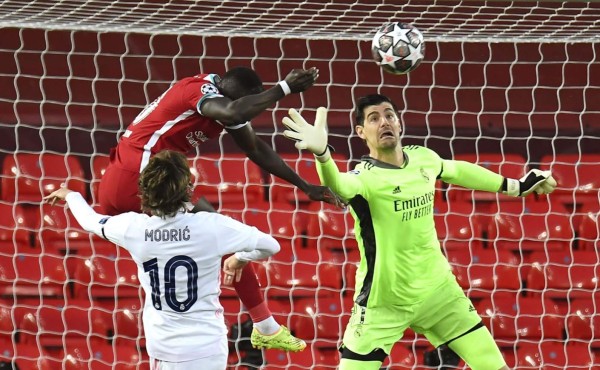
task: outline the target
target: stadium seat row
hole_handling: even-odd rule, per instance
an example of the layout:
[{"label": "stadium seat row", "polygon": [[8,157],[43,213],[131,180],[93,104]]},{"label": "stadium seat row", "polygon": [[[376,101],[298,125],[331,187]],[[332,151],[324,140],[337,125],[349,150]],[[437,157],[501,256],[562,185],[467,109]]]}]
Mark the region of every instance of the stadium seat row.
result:
[{"label": "stadium seat row", "polygon": [[[562,204],[532,199],[527,200],[493,203],[487,211],[478,211],[472,202],[452,201],[448,203],[438,203],[434,210],[434,218],[439,239],[444,249],[483,248],[504,249],[516,252],[546,251],[578,249],[593,250],[598,247],[600,232],[598,217],[600,210],[598,206],[583,207],[579,212],[568,212]],[[220,212],[269,233],[279,240],[284,252],[290,248],[357,249],[354,231],[354,222],[348,210],[340,210],[328,205],[315,202],[303,207],[297,208],[287,203],[275,203],[264,201],[239,204],[227,204],[221,207]],[[101,238],[90,235],[81,229],[74,217],[66,209],[46,204],[30,207],[18,204],[0,203],[0,253],[90,254],[93,248],[110,244]]]},{"label": "stadium seat row", "polygon": [[[575,306],[573,301],[587,302],[589,311],[594,312],[592,301],[596,298],[596,289],[600,263],[597,253],[592,251],[576,251],[557,253],[535,253],[528,257],[528,263],[521,263],[518,258],[506,251],[483,250],[449,252],[449,260],[459,283],[474,301],[494,300],[503,294],[518,295],[530,300],[551,300],[561,316],[569,315]],[[89,257],[73,257],[66,260],[58,256],[0,256],[0,295],[17,306],[36,307],[36,303],[46,304],[50,302],[68,304],[71,300],[89,305],[100,304],[107,310],[118,300],[139,302],[143,294],[139,286],[136,264],[124,254],[115,260],[115,255],[97,255]],[[356,253],[326,255],[316,252],[305,254],[306,259],[290,260],[272,258],[268,262],[254,264],[266,296],[273,301],[287,304],[305,299],[315,299],[334,302],[342,296],[346,305],[353,292],[354,277],[358,259]],[[239,305],[236,294],[231,288],[223,287],[222,297],[229,305],[233,302]],[[19,319],[13,318],[13,325],[19,325],[28,309],[13,312]],[[282,306],[279,311],[283,314],[282,320],[292,307]],[[228,311],[237,314],[239,308],[228,306]],[[334,307],[330,304],[321,307]],[[310,327],[302,324],[301,328]]]},{"label": "stadium seat row", "polygon": [[[85,159],[72,155],[66,155],[44,152],[42,153],[20,153],[5,156],[2,163],[0,190],[0,200],[12,203],[39,203],[43,197],[60,186],[64,182],[68,187],[81,193],[95,204],[97,200],[98,185],[109,162],[109,157],[105,155],[96,155],[89,158],[90,176],[86,175],[82,163]],[[210,154],[190,159],[190,164],[196,187],[194,193],[196,197],[203,195],[213,204],[251,202],[263,199],[267,196],[276,201],[296,201],[294,187],[280,179],[272,176],[270,180],[266,180],[261,169],[242,154]],[[312,157],[295,154],[281,154],[285,162],[309,182],[318,183],[318,177]],[[335,158],[342,170],[347,171],[347,158],[336,154]],[[301,191],[298,195],[300,201],[309,201]],[[267,182],[271,185],[265,195],[265,188]]]},{"label": "stadium seat row", "polygon": [[[97,199],[97,187],[108,162],[108,157],[104,155],[93,155],[89,161],[90,175],[86,176],[82,163],[86,159],[71,155],[42,152],[43,153],[17,153],[3,157],[1,177],[0,199],[7,202],[39,202],[44,194],[48,194],[66,180],[69,187],[84,194],[89,194],[89,199],[95,203]],[[292,186],[275,177],[267,180],[259,167],[241,154],[210,154],[190,159],[190,163],[197,182],[196,193],[206,195],[211,202],[219,203],[251,202],[268,196],[270,200],[295,202],[296,195],[300,201],[307,200],[302,193],[298,194]],[[564,203],[574,203],[581,204],[591,202],[598,203],[598,191],[600,182],[594,171],[596,164],[600,162],[600,154],[550,154],[541,158],[539,169],[551,169],[559,185],[553,198],[559,199]],[[528,170],[529,166],[525,158],[517,154],[501,153],[456,154],[455,159],[477,163],[491,170],[508,177],[519,178]],[[295,153],[282,153],[282,158],[304,178],[313,183],[319,183],[312,156]],[[474,193],[450,187],[447,194],[449,200],[496,200],[495,195],[478,192]],[[335,154],[334,156],[341,170],[345,171],[353,165],[343,155]],[[91,185],[88,193],[87,183]],[[264,185],[270,185],[267,190]]]},{"label": "stadium seat row", "polygon": [[[116,348],[128,348],[128,350],[115,350],[121,355],[127,353],[132,362],[136,361],[144,347],[143,334],[140,317],[140,299],[120,300],[98,304],[83,300],[48,299],[43,301],[25,300],[16,304],[0,300],[0,313],[2,317],[15,320],[22,313],[21,325],[15,328],[2,327],[2,338],[10,338],[15,332],[18,338],[11,347],[7,342],[1,345],[16,350],[24,347],[62,354],[72,348],[92,348],[96,360],[103,360],[109,357],[97,357],[96,352],[109,350],[109,342]],[[600,331],[596,314],[594,309],[600,302],[597,298],[592,301],[582,299],[574,300],[566,317],[560,314],[551,300],[503,294],[494,297],[483,300],[476,305],[486,324],[505,353],[509,353],[515,349],[528,352],[547,347],[556,350],[563,340],[579,350],[580,355],[586,354],[590,358],[590,349],[597,351],[600,347]],[[350,298],[330,298],[302,299],[291,301],[271,301],[270,306],[278,320],[287,325],[299,336],[307,340],[311,346],[307,352],[320,351],[334,356],[342,332],[348,320],[352,303]],[[421,351],[428,346],[423,338],[409,330],[397,346],[401,348],[416,347]],[[244,314],[239,314],[239,301],[223,299],[228,324],[239,322]],[[272,364],[296,359],[295,365],[301,365],[305,355],[281,355],[267,354],[267,360]],[[410,351],[396,350],[392,355],[391,362],[416,361]],[[580,359],[570,349],[562,354],[571,360]],[[333,365],[322,358],[319,363]],[[404,352],[400,359],[398,351]]]},{"label": "stadium seat row", "polygon": [[[596,250],[539,251],[528,254],[518,254],[502,249],[473,247],[460,249],[446,249],[445,252],[460,285],[474,298],[483,298],[496,291],[520,291],[524,289],[529,295],[544,291],[547,297],[566,299],[589,295],[597,286],[596,278],[599,274],[600,260]],[[90,293],[94,298],[135,297],[139,294],[137,274],[137,267],[126,251],[103,240],[104,244],[94,243],[92,247],[79,250],[79,254],[35,253],[17,253],[0,251],[0,296],[46,296],[69,295],[75,297],[87,297]],[[311,248],[287,247],[267,261],[253,264],[268,297],[280,297],[331,296],[353,290],[356,271],[360,256],[357,249],[335,250]],[[222,294],[227,297],[237,295],[232,289],[224,287]]]},{"label": "stadium seat row", "polygon": [[[585,345],[579,343],[575,344],[558,341],[545,341],[538,343],[528,343],[502,351],[509,367],[516,369],[557,369],[596,368],[598,364],[595,359],[599,357]],[[303,370],[307,369],[320,370],[332,370],[337,368],[339,353],[335,350],[329,349],[323,350],[317,349],[311,351],[307,350],[297,353],[287,353],[276,351],[266,351],[263,358],[266,364],[260,369],[273,370]],[[404,370],[413,369],[422,370],[435,368],[423,364],[424,350],[396,343],[391,353],[384,363],[382,367],[389,370]],[[238,363],[238,356],[232,356],[232,364]],[[232,365],[231,369],[245,369],[245,367],[236,367]],[[464,368],[462,360],[459,364],[459,368]]]},{"label": "stadium seat row", "polygon": [[28,370],[80,370],[84,369],[103,370],[146,370],[150,368],[146,353],[134,347],[113,345],[106,343],[74,343],[66,341],[65,346],[57,351],[50,351],[35,344],[10,342],[12,341],[0,338],[0,361],[14,361],[13,369]]},{"label": "stadium seat row", "polygon": [[[543,201],[535,202],[506,202],[495,204],[487,213],[476,213],[472,203],[452,201],[435,207],[434,219],[439,239],[444,250],[465,249],[478,249],[507,250],[517,254],[540,251],[597,250],[600,246],[600,223],[598,219],[600,209],[593,208],[570,214],[563,206]],[[263,200],[242,206],[222,207],[220,212],[275,236],[282,246],[281,256],[289,251],[301,251],[305,249],[352,250],[357,248],[354,232],[354,221],[348,211],[315,202],[304,208],[295,208],[287,203],[270,203]],[[88,255],[97,247],[103,248],[111,245],[108,241],[83,231],[71,213],[63,207],[46,204],[39,206],[0,203],[0,254],[12,255],[13,253],[67,255],[73,254]]]}]

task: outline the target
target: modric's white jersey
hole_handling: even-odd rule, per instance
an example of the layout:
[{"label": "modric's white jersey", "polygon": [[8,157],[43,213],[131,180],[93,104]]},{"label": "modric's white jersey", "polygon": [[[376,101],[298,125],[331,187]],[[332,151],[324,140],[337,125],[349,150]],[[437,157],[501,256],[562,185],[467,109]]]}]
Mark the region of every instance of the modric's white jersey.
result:
[{"label": "modric's white jersey", "polygon": [[165,219],[132,212],[110,217],[96,214],[78,193],[70,193],[66,199],[74,215],[83,228],[99,235],[127,249],[138,266],[138,277],[146,295],[143,313],[143,320],[148,354],[153,358],[174,362],[188,361],[212,355],[220,349],[219,342],[227,331],[223,317],[223,309],[219,301],[221,261],[222,256],[234,253],[242,260],[253,260],[266,257],[278,251],[277,243],[264,243],[265,238],[272,238],[252,227],[216,213],[199,212],[194,214],[181,212],[174,217]]}]

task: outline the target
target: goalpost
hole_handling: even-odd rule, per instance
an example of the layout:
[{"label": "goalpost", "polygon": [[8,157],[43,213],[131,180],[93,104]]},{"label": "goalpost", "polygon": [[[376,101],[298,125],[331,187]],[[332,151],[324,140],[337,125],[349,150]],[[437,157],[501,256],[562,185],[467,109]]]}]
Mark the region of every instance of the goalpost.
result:
[{"label": "goalpost", "polygon": [[[593,2],[449,1],[309,1],[63,0],[6,0],[0,3],[0,264],[0,359],[51,370],[71,363],[148,367],[138,320],[140,294],[131,275],[114,286],[94,275],[93,268],[110,268],[121,279],[128,270],[126,253],[81,234],[62,208],[52,210],[40,204],[41,195],[66,179],[92,202],[107,154],[136,115],[176,80],[199,73],[222,73],[238,64],[255,68],[268,88],[284,78],[291,69],[317,67],[321,73],[316,85],[304,93],[289,96],[251,122],[259,136],[271,144],[302,175],[316,181],[311,157],[296,151],[282,136],[281,120],[289,108],[302,109],[310,120],[319,106],[329,107],[331,140],[344,170],[367,152],[353,132],[353,106],[358,97],[375,91],[391,96],[400,107],[404,144],[427,145],[444,157],[474,161],[509,176],[519,176],[526,167],[552,168],[560,184],[555,196],[520,203],[440,185],[435,217],[442,244],[460,282],[481,310],[509,361],[515,365],[522,350],[538,351],[543,358],[547,345],[560,345],[567,362],[576,360],[565,340],[590,356],[596,352],[594,328],[594,271],[600,260],[597,254],[599,200],[596,167],[600,157],[600,68],[597,62],[600,42],[600,5]],[[275,319],[305,336],[311,346],[302,354],[263,353],[269,369],[335,368],[335,347],[347,321],[358,254],[352,239],[352,225],[346,214],[321,205],[309,205],[291,188],[255,171],[226,134],[217,141],[202,143],[192,164],[199,184],[203,179],[216,190],[213,199],[223,213],[271,230],[290,252],[257,268]],[[386,74],[371,58],[370,41],[379,25],[393,20],[411,23],[425,34],[425,59],[416,70],[402,77]],[[387,362],[396,368],[416,368],[427,348],[422,339],[409,332]],[[233,292],[224,289],[225,317],[233,323],[245,319]],[[537,311],[502,311],[508,295],[516,306],[541,308]],[[231,355],[232,366],[247,353],[238,345]],[[67,359],[72,346],[86,349],[79,359]],[[70,315],[85,318],[83,327],[69,321]],[[119,306],[117,294],[125,294],[129,307]],[[536,334],[525,334],[527,324],[540,329]],[[552,279],[552,273],[566,278],[562,285]],[[233,193],[241,197],[233,204],[225,202]],[[94,360],[94,347],[107,352]],[[497,331],[505,323],[511,330]]]}]

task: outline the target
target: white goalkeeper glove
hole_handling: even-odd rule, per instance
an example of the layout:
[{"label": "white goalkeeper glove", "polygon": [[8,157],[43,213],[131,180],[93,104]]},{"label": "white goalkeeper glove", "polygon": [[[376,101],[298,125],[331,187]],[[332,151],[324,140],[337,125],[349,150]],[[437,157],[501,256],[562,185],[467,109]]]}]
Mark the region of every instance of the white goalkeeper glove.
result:
[{"label": "white goalkeeper glove", "polygon": [[327,109],[323,107],[318,107],[314,125],[309,124],[294,108],[289,110],[289,117],[284,117],[282,122],[287,129],[283,133],[285,137],[296,141],[295,146],[298,150],[307,149],[316,156],[322,158],[326,157],[329,152],[327,125]]},{"label": "white goalkeeper glove", "polygon": [[526,196],[535,191],[538,194],[550,194],[556,188],[557,184],[550,171],[542,171],[538,169],[532,169],[524,176],[520,180],[505,178],[502,187],[502,193],[511,196]]}]

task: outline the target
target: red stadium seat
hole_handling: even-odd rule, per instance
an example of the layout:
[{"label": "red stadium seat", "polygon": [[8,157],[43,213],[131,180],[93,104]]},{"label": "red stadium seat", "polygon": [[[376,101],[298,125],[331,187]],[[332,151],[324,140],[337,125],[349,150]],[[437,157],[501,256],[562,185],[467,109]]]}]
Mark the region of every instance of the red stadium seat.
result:
[{"label": "red stadium seat", "polygon": [[565,204],[584,204],[590,200],[598,203],[598,190],[600,187],[600,179],[597,174],[597,167],[600,162],[600,154],[595,154],[588,153],[584,154],[551,154],[543,156],[540,161],[542,165],[540,168],[544,170],[551,170],[554,178],[557,180],[558,186],[552,196],[554,198],[560,198]]},{"label": "red stadium seat", "polygon": [[35,228],[38,232],[35,239],[35,246],[46,253],[52,253],[60,255],[73,254],[90,255],[96,249],[108,248],[114,246],[114,244],[96,235],[83,230],[71,212],[65,207],[45,204],[40,207],[39,217],[35,222]]},{"label": "red stadium seat", "polygon": [[86,369],[103,370],[134,370],[149,369],[148,363],[142,364],[143,358],[141,351],[134,347],[117,345],[111,345],[106,343],[89,345],[82,343],[77,343],[67,342],[66,346],[62,352],[62,369],[67,370],[82,370]]},{"label": "red stadium seat", "polygon": [[477,310],[499,345],[505,347],[514,345],[515,341],[528,340],[561,339],[563,334],[564,318],[560,315],[558,306],[551,301],[540,297],[524,297],[512,294],[496,295],[492,298],[483,299],[476,306]]},{"label": "red stadium seat", "polygon": [[583,216],[579,225],[578,229],[579,247],[580,249],[595,250],[600,250],[600,223],[599,221],[600,209],[590,210],[588,211],[584,211]]},{"label": "red stadium seat", "polygon": [[45,347],[63,347],[67,338],[72,343],[77,343],[84,345],[89,342],[108,342],[109,326],[107,321],[110,317],[107,312],[102,310],[97,306],[93,306],[88,299],[71,300],[66,303],[62,298],[56,300],[44,300],[38,309],[33,313],[26,314],[19,326],[21,331],[21,339],[22,343],[34,344],[38,343]]},{"label": "red stadium seat", "polygon": [[343,250],[332,251],[330,258],[332,264],[339,266],[342,272],[342,285],[343,293],[350,296],[354,294],[356,279],[356,272],[360,262],[360,253],[358,249],[345,249]]},{"label": "red stadium seat", "polygon": [[500,348],[502,356],[503,356],[506,363],[510,370],[515,368],[516,358],[516,352],[517,350],[516,345],[510,347]]},{"label": "red stadium seat", "polygon": [[593,294],[593,297],[573,299],[570,303],[567,318],[567,338],[571,341],[589,343],[594,349],[600,349],[600,315],[598,314],[600,310],[600,296]]},{"label": "red stadium seat", "polygon": [[263,180],[261,169],[255,163],[251,161],[243,154],[229,154],[222,156],[219,154],[209,154],[190,159],[191,170],[195,178],[194,200],[203,195],[211,204],[216,205],[228,203],[237,203],[254,202],[264,199]]},{"label": "red stadium seat", "polygon": [[8,323],[1,323],[4,325],[18,327],[20,324],[24,316],[29,313],[35,313],[38,307],[44,303],[47,300],[53,301],[59,298],[54,297],[40,296],[16,296],[12,297],[7,297],[0,301],[0,305],[4,308],[8,308]]},{"label": "red stadium seat", "polygon": [[443,207],[438,207],[439,212],[434,212],[434,220],[438,238],[442,246],[445,250],[454,249],[475,249],[483,247],[483,240],[482,223],[477,214],[473,213],[474,211],[472,203],[454,201]]},{"label": "red stadium seat", "polygon": [[[280,155],[287,164],[302,178],[308,182],[314,184],[320,184],[320,182],[316,168],[314,157],[310,154],[299,152],[301,153],[280,153]],[[282,202],[287,202],[295,205],[297,200],[302,203],[307,203],[311,201],[305,194],[294,186],[284,180],[270,174],[270,188],[269,199]],[[342,155],[333,153],[333,158],[341,172],[347,172],[347,159]]]},{"label": "red stadium seat", "polygon": [[145,341],[143,329],[142,318],[143,301],[138,298],[133,298],[129,299],[122,299],[118,302],[113,314],[114,318],[114,332],[113,343],[118,346],[137,348],[141,349],[145,348]]},{"label": "red stadium seat", "polygon": [[34,345],[20,343],[16,343],[5,338],[1,338],[0,341],[0,361],[5,362],[13,361],[16,366],[8,368],[24,370],[34,369],[39,370],[52,370],[56,367],[53,367],[48,355],[43,347],[33,344]]},{"label": "red stadium seat", "polygon": [[274,237],[280,242],[282,250],[301,247],[302,241],[302,224],[298,213],[295,208],[288,203],[280,203],[274,202],[260,201],[249,204],[243,208],[241,221],[246,224],[257,227],[260,230]]},{"label": "red stadium seat", "polygon": [[[458,154],[453,157],[454,160],[460,160],[478,164],[492,171],[507,177],[519,179],[527,172],[528,168],[526,159],[521,155],[513,153],[471,153],[467,154]],[[448,199],[452,201],[456,200],[465,201],[487,202],[502,201],[511,201],[516,198],[490,192],[475,191],[451,184],[448,190]]]},{"label": "red stadium seat", "polygon": [[71,190],[77,191],[86,196],[85,174],[76,156],[55,154],[44,152],[41,153],[19,153],[5,156],[3,161],[1,185],[2,190],[1,194],[2,200],[13,203],[17,202],[40,203],[44,196],[59,188],[61,183],[65,183]]},{"label": "red stadium seat", "polygon": [[540,250],[555,251],[568,249],[574,238],[574,233],[571,225],[569,215],[565,208],[555,203],[526,201],[518,202],[498,203],[493,211],[495,215],[488,227],[488,237],[492,245],[497,249],[504,249],[530,251]]},{"label": "red stadium seat", "polygon": [[15,252],[19,253],[36,253],[31,247],[31,231],[27,228],[26,221],[26,215],[23,209],[20,205],[14,204],[0,203],[0,254],[14,254]]},{"label": "red stadium seat", "polygon": [[588,349],[587,345],[577,344],[569,344],[561,342],[547,341],[549,342],[531,343],[524,344],[517,349],[516,365],[515,369],[542,369],[546,370],[555,369],[586,369],[597,368],[598,364],[596,363],[594,354]]},{"label": "red stadium seat", "polygon": [[[43,296],[16,296],[11,300],[8,301],[13,303],[9,306],[12,316],[12,325],[14,325],[17,330],[20,330],[20,325],[24,323],[24,318],[31,313],[35,319],[38,309],[43,306],[58,307],[65,307],[69,305],[71,301],[74,301],[73,305],[78,304],[84,307],[90,307],[91,305],[88,299],[74,299],[66,295],[62,297],[53,297]],[[97,310],[107,313],[109,312],[100,308]],[[106,322],[110,320],[109,316]]]},{"label": "red stadium seat", "polygon": [[490,294],[500,292],[517,292],[521,287],[521,282],[519,274],[519,259],[509,251],[478,248],[474,249],[455,249],[447,250],[446,254],[453,271],[461,287],[467,291],[467,295],[472,298],[485,298],[490,296]]},{"label": "red stadium seat", "polygon": [[573,250],[569,251],[555,251],[551,253],[539,252],[534,253],[529,257],[532,264],[527,277],[527,287],[530,295],[543,295],[550,298],[559,298],[566,299],[591,297],[592,293],[598,288],[598,276],[600,276],[600,258],[596,251],[584,251]]},{"label": "red stadium seat", "polygon": [[140,296],[141,290],[137,274],[138,271],[137,266],[126,251],[121,251],[119,257],[111,256],[94,255],[84,260],[77,260],[77,264],[74,268],[74,282],[73,289],[75,297],[114,298],[115,296],[123,298],[129,297],[136,298]]},{"label": "red stadium seat", "polygon": [[[590,214],[596,214],[600,213],[600,196],[598,199],[590,198],[586,199],[585,203],[576,205],[566,204],[567,209],[571,214],[572,224],[575,230],[579,230],[584,218],[590,216]],[[559,203],[565,205],[557,198],[550,198],[554,202]]]},{"label": "red stadium seat", "polygon": [[294,302],[294,322],[291,330],[299,337],[311,342],[319,347],[326,347],[337,348],[344,331],[348,322],[353,304],[351,297],[343,297],[339,296],[324,298],[320,297],[316,299],[302,299]]},{"label": "red stadium seat", "polygon": [[418,361],[413,352],[402,345],[398,343],[394,345],[388,358],[388,364],[387,369],[392,370],[413,369],[417,365]]},{"label": "red stadium seat", "polygon": [[334,351],[328,351],[308,348],[300,352],[288,352],[269,350],[263,352],[265,365],[262,366],[261,369],[268,370],[280,370],[284,369],[289,370],[304,370],[308,369],[317,370],[328,370],[335,369],[339,362],[339,355]]},{"label": "red stadium seat", "polygon": [[64,264],[63,258],[57,256],[47,255],[28,255],[24,254],[6,255],[0,254],[0,295],[7,296],[15,295],[26,296],[62,296],[68,293],[66,270]]},{"label": "red stadium seat", "polygon": [[6,300],[0,299],[0,338],[10,339],[15,333],[19,319],[13,320],[13,315],[11,312],[13,307],[13,303]]},{"label": "red stadium seat", "polygon": [[91,195],[90,198],[93,205],[98,204],[99,200],[98,195],[98,190],[101,179],[104,174],[109,163],[110,159],[108,155],[97,154],[92,157],[91,162],[91,173],[92,177],[90,187],[90,191]]},{"label": "red stadium seat", "polygon": [[310,205],[308,209],[309,213],[309,218],[307,228],[307,244],[309,248],[317,248],[322,249],[326,248],[333,249],[355,249],[358,247],[354,231],[354,220],[349,210],[342,210],[326,203],[319,202]]},{"label": "red stadium seat", "polygon": [[336,258],[335,254],[328,250],[321,250],[310,248],[303,248],[297,247],[293,249],[283,250],[274,255],[269,258],[269,264],[275,264],[290,265],[295,264],[297,268],[303,268],[313,266],[319,264],[332,264],[338,266],[342,266],[334,259]]},{"label": "red stadium seat", "polygon": [[254,264],[262,286],[264,286],[269,297],[293,297],[298,298],[302,297],[331,296],[339,294],[342,279],[340,270],[337,266],[326,263],[304,263],[300,261],[293,264],[275,263],[270,262],[258,263]]}]

